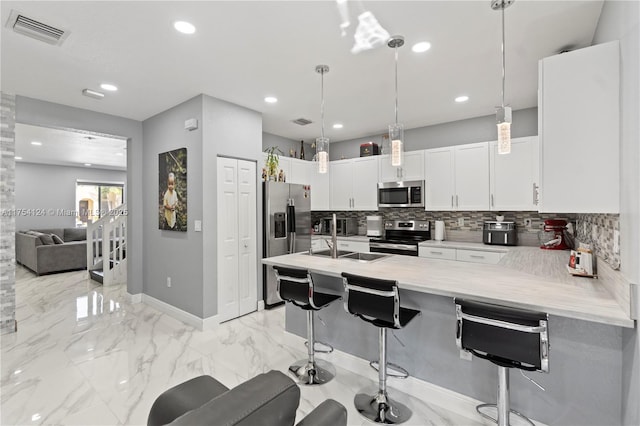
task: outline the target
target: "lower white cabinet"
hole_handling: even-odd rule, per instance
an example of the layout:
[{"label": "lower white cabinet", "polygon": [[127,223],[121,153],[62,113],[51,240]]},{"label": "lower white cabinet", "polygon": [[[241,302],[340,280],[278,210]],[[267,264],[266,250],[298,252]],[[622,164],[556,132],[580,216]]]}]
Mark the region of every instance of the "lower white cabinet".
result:
[{"label": "lower white cabinet", "polygon": [[452,248],[428,247],[419,247],[418,255],[421,257],[449,260],[456,260],[456,249]]},{"label": "lower white cabinet", "polygon": [[456,249],[456,260],[459,261],[479,263],[493,264],[497,264],[503,256],[503,253],[482,251],[478,250],[474,250]]},{"label": "lower white cabinet", "polygon": [[453,248],[425,246],[419,246],[419,257],[435,259],[449,260],[469,262],[477,263],[496,264],[501,260],[505,253],[490,251]]}]

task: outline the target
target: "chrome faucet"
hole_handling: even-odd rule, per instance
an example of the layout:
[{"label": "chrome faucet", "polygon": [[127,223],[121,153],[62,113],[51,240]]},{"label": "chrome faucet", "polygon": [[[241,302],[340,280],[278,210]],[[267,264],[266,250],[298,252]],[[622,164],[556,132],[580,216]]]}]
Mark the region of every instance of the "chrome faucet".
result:
[{"label": "chrome faucet", "polygon": [[[331,245],[329,245],[329,246],[331,250],[331,258],[336,259],[337,257],[338,252],[337,245],[337,223],[336,214],[334,213],[332,214],[331,235]],[[328,240],[327,243],[328,245]]]}]

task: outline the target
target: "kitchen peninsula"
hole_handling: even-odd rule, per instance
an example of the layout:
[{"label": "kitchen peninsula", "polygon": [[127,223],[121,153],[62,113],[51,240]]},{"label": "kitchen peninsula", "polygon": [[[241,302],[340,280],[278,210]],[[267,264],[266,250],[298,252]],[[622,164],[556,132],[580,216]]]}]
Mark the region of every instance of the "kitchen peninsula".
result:
[{"label": "kitchen peninsula", "polygon": [[[514,247],[495,265],[481,264],[393,255],[369,262],[295,254],[263,259],[263,263],[310,269],[316,285],[326,291],[342,292],[341,272],[398,280],[401,291],[401,304],[421,311],[422,315],[403,329],[394,332],[400,342],[389,338],[389,360],[406,368],[416,378],[482,401],[495,401],[495,366],[483,360],[463,361],[455,344],[455,315],[452,297],[460,297],[550,313],[550,374],[532,373],[532,378],[547,390],[543,393],[519,374],[513,374],[511,380],[513,408],[549,425],[560,424],[598,425],[616,423],[620,415],[622,346],[622,328],[634,328],[634,321],[600,280],[571,277],[563,270],[567,253],[542,250],[530,247]],[[335,303],[321,314],[325,325],[316,328],[317,338],[332,345],[338,350],[366,360],[376,359],[377,349],[377,330],[346,313],[341,303]],[[306,336],[303,312],[286,307],[286,331],[299,336]]]}]

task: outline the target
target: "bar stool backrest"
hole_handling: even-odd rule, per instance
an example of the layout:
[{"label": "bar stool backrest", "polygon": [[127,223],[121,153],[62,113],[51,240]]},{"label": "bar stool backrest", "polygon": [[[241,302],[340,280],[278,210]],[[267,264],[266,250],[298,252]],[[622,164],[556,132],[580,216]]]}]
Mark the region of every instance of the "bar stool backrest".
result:
[{"label": "bar stool backrest", "polygon": [[399,311],[400,305],[398,285],[396,281],[378,279],[345,273],[342,273],[344,287],[346,296],[345,301],[345,309],[350,313],[359,317],[367,322],[387,323],[389,327],[400,328],[399,317]]},{"label": "bar stool backrest", "polygon": [[478,357],[486,359],[500,366],[518,368],[523,370],[548,372],[549,341],[548,336],[548,314],[524,310],[491,304],[459,299],[455,299],[457,323],[456,342],[459,348],[469,351]]},{"label": "bar stool backrest", "polygon": [[289,268],[277,266],[273,266],[276,274],[277,284],[277,290],[279,297],[283,300],[291,302],[298,306],[303,307],[309,306],[313,296],[313,280],[307,270],[301,269]]}]

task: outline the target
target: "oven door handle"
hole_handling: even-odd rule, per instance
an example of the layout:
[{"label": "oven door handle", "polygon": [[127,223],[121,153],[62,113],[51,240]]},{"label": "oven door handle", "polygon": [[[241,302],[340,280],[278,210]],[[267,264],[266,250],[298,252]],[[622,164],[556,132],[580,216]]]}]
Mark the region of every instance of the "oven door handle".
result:
[{"label": "oven door handle", "polygon": [[408,250],[413,251],[417,251],[417,245],[403,244],[381,243],[377,243],[369,242],[370,248],[376,248],[395,249]]}]

